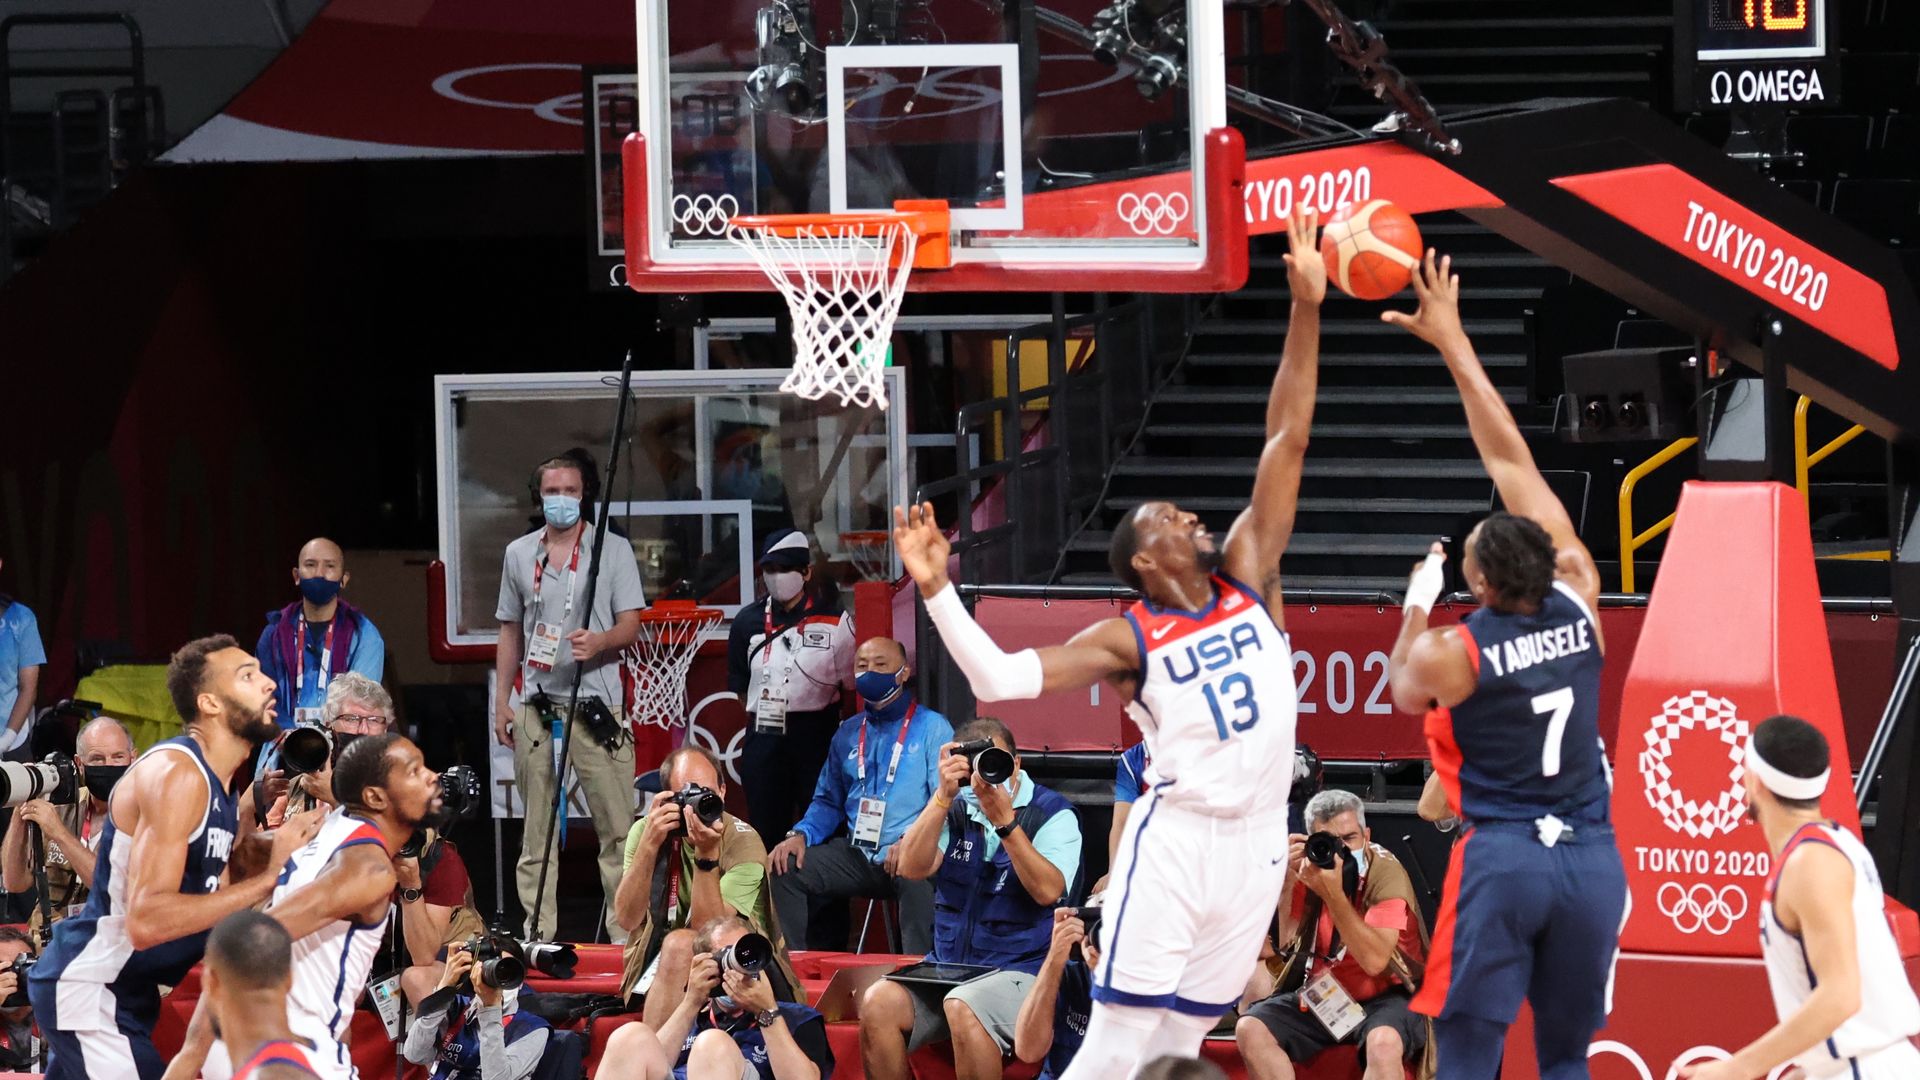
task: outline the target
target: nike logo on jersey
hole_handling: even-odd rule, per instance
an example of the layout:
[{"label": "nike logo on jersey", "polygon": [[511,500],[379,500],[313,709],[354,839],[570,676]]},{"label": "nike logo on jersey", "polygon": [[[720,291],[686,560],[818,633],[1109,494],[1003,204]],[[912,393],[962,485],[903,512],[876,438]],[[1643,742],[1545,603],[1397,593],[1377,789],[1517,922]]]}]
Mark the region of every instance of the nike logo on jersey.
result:
[{"label": "nike logo on jersey", "polygon": [[1152,631],[1150,635],[1156,641],[1163,639],[1173,628],[1173,624],[1169,623],[1161,626]]},{"label": "nike logo on jersey", "polygon": [[1483,647],[1481,651],[1493,668],[1496,677],[1508,675],[1542,663],[1590,650],[1592,643],[1588,623],[1583,619],[1570,624],[1562,625],[1520,636],[1502,643]]}]

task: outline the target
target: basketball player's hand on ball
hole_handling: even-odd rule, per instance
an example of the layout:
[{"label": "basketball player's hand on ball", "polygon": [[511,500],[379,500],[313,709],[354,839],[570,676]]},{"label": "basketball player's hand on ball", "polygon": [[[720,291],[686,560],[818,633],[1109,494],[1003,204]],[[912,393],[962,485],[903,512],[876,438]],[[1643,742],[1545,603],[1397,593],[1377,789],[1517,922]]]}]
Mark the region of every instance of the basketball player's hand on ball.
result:
[{"label": "basketball player's hand on ball", "polygon": [[1288,223],[1289,251],[1283,257],[1288,269],[1289,292],[1294,302],[1318,305],[1324,301],[1327,288],[1327,269],[1318,244],[1318,223],[1317,212],[1297,208]]},{"label": "basketball player's hand on ball", "polygon": [[902,508],[896,507],[894,513],[894,542],[902,563],[919,586],[924,597],[930,598],[941,592],[948,584],[947,570],[951,547],[942,530],[936,524],[931,503],[923,503]]},{"label": "basketball player's hand on ball", "polygon": [[1419,269],[1413,276],[1411,284],[1420,305],[1414,314],[1391,310],[1382,312],[1383,321],[1402,328],[1443,351],[1450,346],[1467,342],[1458,308],[1459,277],[1451,272],[1450,256],[1438,256],[1435,250],[1429,248]]}]

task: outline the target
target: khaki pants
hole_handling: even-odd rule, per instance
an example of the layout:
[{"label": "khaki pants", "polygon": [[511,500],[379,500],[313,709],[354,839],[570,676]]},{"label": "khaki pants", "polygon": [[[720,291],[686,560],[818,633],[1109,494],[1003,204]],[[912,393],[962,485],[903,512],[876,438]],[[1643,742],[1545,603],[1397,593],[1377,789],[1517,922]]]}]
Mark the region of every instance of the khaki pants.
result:
[{"label": "khaki pants", "polygon": [[[531,919],[540,882],[542,848],[553,852],[540,905],[541,926],[528,928],[529,936],[551,941],[556,923],[556,896],[559,865],[556,837],[549,835],[548,827],[555,782],[551,728],[546,720],[526,705],[520,706],[514,726],[516,780],[526,808],[522,847],[516,870],[518,894],[527,918]],[[569,756],[588,806],[599,843],[598,866],[606,903],[606,925],[613,941],[622,942],[626,934],[614,924],[611,903],[622,876],[625,838],[635,819],[635,749],[630,738],[611,753],[591,737],[583,721],[575,719]]]}]

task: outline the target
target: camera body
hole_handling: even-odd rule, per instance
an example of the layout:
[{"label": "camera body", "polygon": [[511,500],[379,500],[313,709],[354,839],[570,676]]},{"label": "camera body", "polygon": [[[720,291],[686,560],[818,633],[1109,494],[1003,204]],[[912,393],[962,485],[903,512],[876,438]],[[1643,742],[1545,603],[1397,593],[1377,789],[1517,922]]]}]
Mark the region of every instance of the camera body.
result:
[{"label": "camera body", "polygon": [[989,739],[979,739],[957,744],[950,752],[967,758],[973,771],[991,784],[1002,784],[1014,775],[1015,765],[1013,755]]},{"label": "camera body", "polygon": [[1316,831],[1309,835],[1305,842],[1305,856],[1311,864],[1321,869],[1332,869],[1339,865],[1339,859],[1346,846],[1333,834],[1323,831]]},{"label": "camera body", "polygon": [[27,988],[28,976],[37,959],[32,953],[22,952],[5,969],[15,975],[17,981],[15,991],[5,999],[0,999],[0,1008],[20,1008],[30,1005]]},{"label": "camera body", "polygon": [[489,933],[472,935],[463,946],[474,958],[473,979],[495,989],[508,990],[518,988],[524,981],[526,973],[525,965],[517,956],[503,948],[499,937]]},{"label": "camera body", "polygon": [[[737,972],[750,980],[758,978],[772,960],[774,947],[769,939],[757,933],[747,933],[730,946],[721,947],[715,951],[714,957],[722,976],[730,972]],[[717,986],[714,991],[714,995],[723,995],[723,991]]]},{"label": "camera body", "polygon": [[685,814],[690,813],[709,829],[715,827],[725,813],[724,799],[715,791],[698,784],[689,783],[671,795],[671,801],[682,809],[683,815],[680,833],[685,831]]},{"label": "camera body", "polygon": [[12,806],[41,797],[51,803],[63,805],[74,803],[79,789],[78,776],[72,757],[56,751],[38,763],[0,762],[0,806]]},{"label": "camera body", "polygon": [[[438,782],[441,790],[442,808],[428,824],[442,832],[453,823],[473,816],[482,805],[482,790],[478,774],[471,766],[454,765],[440,772]],[[397,853],[400,858],[418,858],[425,846],[425,828],[417,829]]]}]

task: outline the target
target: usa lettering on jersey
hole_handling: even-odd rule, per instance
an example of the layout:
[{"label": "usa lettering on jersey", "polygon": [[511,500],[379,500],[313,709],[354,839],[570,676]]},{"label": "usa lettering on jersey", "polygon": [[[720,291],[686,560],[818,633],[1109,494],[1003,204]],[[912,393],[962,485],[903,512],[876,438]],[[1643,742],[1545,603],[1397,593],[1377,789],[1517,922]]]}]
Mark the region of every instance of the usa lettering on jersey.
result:
[{"label": "usa lettering on jersey", "polygon": [[1587,621],[1579,621],[1521,635],[1503,642],[1483,647],[1481,651],[1493,668],[1496,678],[1524,670],[1538,664],[1590,651],[1593,643]]},{"label": "usa lettering on jersey", "polygon": [[1194,643],[1188,643],[1179,652],[1169,651],[1160,656],[1166,675],[1176,684],[1187,683],[1203,673],[1216,671],[1239,660],[1245,655],[1262,651],[1264,647],[1260,635],[1253,625],[1242,621],[1225,632],[1212,634]]}]

